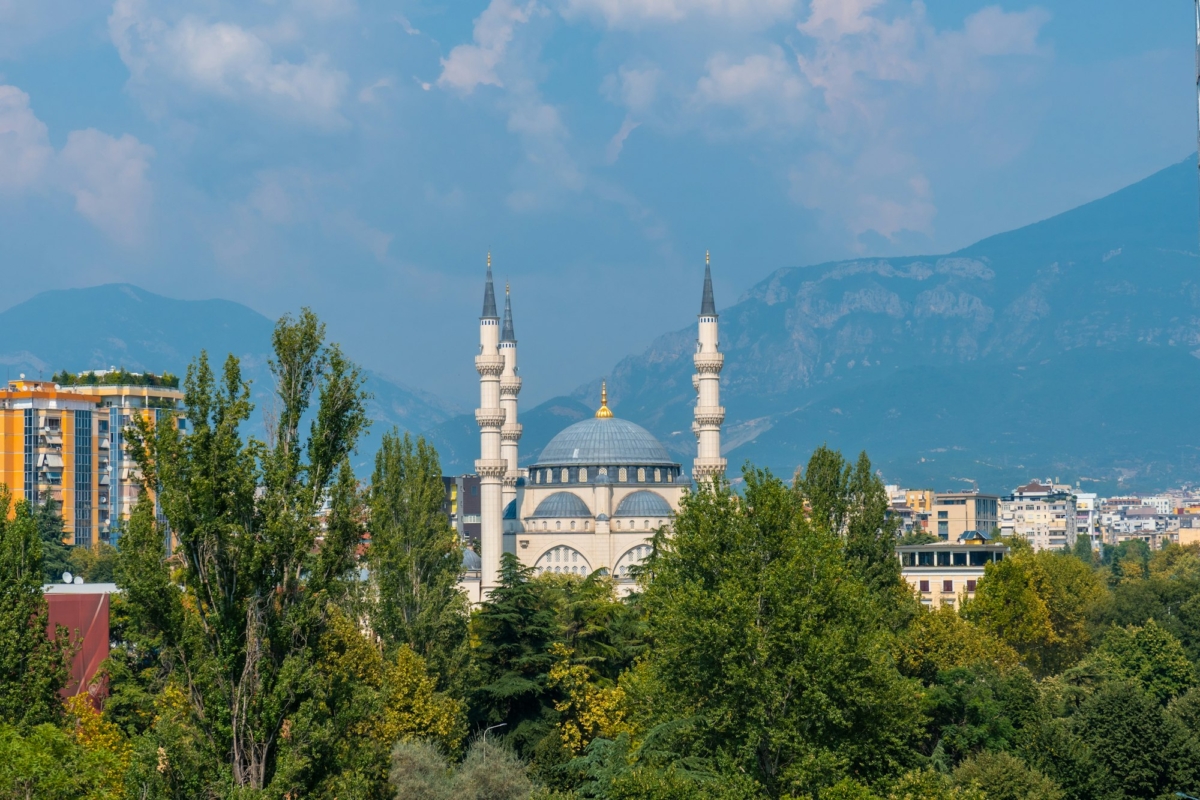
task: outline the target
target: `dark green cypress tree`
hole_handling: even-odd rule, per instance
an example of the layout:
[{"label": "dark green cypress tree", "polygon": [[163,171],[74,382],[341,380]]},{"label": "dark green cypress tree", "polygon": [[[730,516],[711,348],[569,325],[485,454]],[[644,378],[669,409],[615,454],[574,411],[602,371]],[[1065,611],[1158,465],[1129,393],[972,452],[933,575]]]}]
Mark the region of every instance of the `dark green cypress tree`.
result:
[{"label": "dark green cypress tree", "polygon": [[[66,632],[60,628],[60,637],[53,640],[47,636],[48,608],[42,592],[43,571],[41,541],[36,520],[28,503],[20,501],[11,520],[0,514],[0,722],[27,726],[55,720],[60,716],[62,707],[57,694],[67,680],[71,651],[65,640]],[[0,487],[0,508],[10,508],[10,494],[6,488]]]},{"label": "dark green cypress tree", "polygon": [[43,579],[46,584],[60,581],[64,572],[71,570],[70,562],[71,548],[62,541],[65,534],[63,521],[57,502],[50,496],[36,508],[35,518],[42,547],[43,567]]},{"label": "dark green cypress tree", "polygon": [[472,726],[477,730],[503,725],[496,731],[524,757],[529,757],[551,728],[555,714],[547,677],[555,660],[550,651],[551,645],[559,639],[554,608],[547,584],[533,579],[533,568],[522,566],[514,554],[506,553],[502,555],[500,583],[473,619],[477,644],[474,653],[478,681],[471,702]]}]

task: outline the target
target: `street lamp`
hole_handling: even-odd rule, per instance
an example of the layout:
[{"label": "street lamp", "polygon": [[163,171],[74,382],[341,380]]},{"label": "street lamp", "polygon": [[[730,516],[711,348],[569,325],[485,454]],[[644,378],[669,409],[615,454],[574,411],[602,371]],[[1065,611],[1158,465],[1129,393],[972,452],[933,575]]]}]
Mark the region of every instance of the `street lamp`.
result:
[{"label": "street lamp", "polygon": [[1197,798],[1189,794],[1182,792],[1176,792],[1175,796],[1184,800],[1200,800],[1200,798]]},{"label": "street lamp", "polygon": [[[505,727],[507,723],[500,723],[495,725],[487,727],[483,732],[482,735],[484,737],[492,730],[501,727]],[[1197,800],[1196,798],[1192,798],[1192,800]]]}]

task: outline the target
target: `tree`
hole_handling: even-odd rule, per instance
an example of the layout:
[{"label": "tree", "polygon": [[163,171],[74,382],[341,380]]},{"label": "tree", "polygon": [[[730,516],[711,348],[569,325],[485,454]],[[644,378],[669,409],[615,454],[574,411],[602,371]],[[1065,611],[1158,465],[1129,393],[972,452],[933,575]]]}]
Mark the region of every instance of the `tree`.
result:
[{"label": "tree", "polygon": [[1104,586],[1091,568],[1070,555],[1048,551],[1033,552],[1026,549],[1014,552],[1001,562],[988,564],[972,599],[964,603],[963,615],[981,628],[998,637],[1016,650],[1026,665],[1039,676],[1056,673],[1076,662],[1084,655],[1089,641],[1088,620],[1105,595]]},{"label": "tree", "polygon": [[419,654],[437,674],[441,686],[462,688],[467,657],[468,602],[457,586],[463,557],[455,534],[442,510],[444,488],[436,451],[424,440],[393,432],[385,434],[376,458],[369,499],[371,544],[368,553],[377,607],[372,619],[376,631],[389,646],[407,645]]},{"label": "tree", "polygon": [[1142,627],[1112,628],[1105,637],[1096,654],[1106,668],[1105,672],[1112,677],[1136,682],[1159,703],[1164,705],[1196,684],[1196,671],[1178,640],[1151,619]]},{"label": "tree", "polygon": [[57,503],[51,495],[47,494],[45,501],[36,508],[35,517],[42,546],[43,562],[43,579],[46,584],[61,581],[63,573],[70,570],[69,557],[72,549],[63,542],[65,534],[63,521]]},{"label": "tree", "polygon": [[395,792],[395,797],[416,800],[524,800],[530,798],[535,786],[526,773],[525,766],[513,753],[491,737],[481,736],[473,741],[462,764],[455,768],[450,765],[443,754],[431,743],[424,741],[401,742],[394,748],[389,780]]},{"label": "tree", "polygon": [[922,608],[914,616],[906,630],[897,639],[897,658],[901,671],[908,675],[921,678],[925,683],[933,683],[940,672],[958,667],[965,667],[977,664],[990,664],[1004,672],[1018,665],[1018,655],[1012,648],[996,637],[963,619],[951,605],[942,605],[936,609]]},{"label": "tree", "polygon": [[1029,767],[1020,759],[1006,752],[982,752],[963,762],[953,773],[953,781],[956,786],[978,790],[989,800],[1061,800],[1065,794],[1055,782],[1038,771]]},{"label": "tree", "polygon": [[112,753],[100,748],[88,748],[70,733],[48,723],[43,723],[25,730],[0,724],[0,797],[24,800],[116,800],[120,795],[120,782],[113,780],[114,759]]},{"label": "tree", "polygon": [[[275,380],[275,408],[268,422],[269,442],[243,441],[239,430],[253,410],[237,359],[230,355],[218,383],[204,354],[187,370],[185,407],[191,430],[186,436],[173,424],[156,425],[140,418],[129,444],[147,487],[153,487],[179,546],[175,552],[182,566],[172,578],[177,587],[161,605],[149,603],[137,612],[162,639],[162,658],[176,667],[185,686],[191,721],[228,759],[229,781],[238,788],[260,789],[271,785],[288,718],[303,704],[316,677],[313,654],[327,628],[331,605],[345,597],[353,582],[362,506],[348,459],[366,422],[361,372],[344,358],[336,345],[325,345],[323,326],[307,308],[296,319],[286,315],[275,327],[270,368]],[[143,542],[138,564],[148,565],[161,556],[161,543]],[[301,436],[301,423],[312,410],[308,437]],[[328,500],[323,532],[320,511]]]},{"label": "tree", "polygon": [[723,774],[740,773],[760,784],[769,795],[816,792],[848,775],[870,783],[913,763],[922,725],[918,686],[899,674],[890,655],[890,639],[875,596],[848,562],[837,534],[829,529],[824,511],[812,525],[804,512],[805,495],[789,489],[766,471],[744,469],[745,493],[739,498],[723,483],[684,497],[672,537],[665,545],[643,597],[652,647],[642,661],[647,674],[634,701],[651,710],[640,723],[645,730],[669,728],[680,758],[692,757],[720,765]]},{"label": "tree", "polygon": [[[0,513],[0,723],[28,726],[56,720],[61,717],[61,703],[57,694],[67,681],[69,660],[74,653],[61,626],[53,639],[47,635],[48,607],[42,592],[43,569],[39,531],[29,503],[21,500],[16,505],[12,518]],[[11,508],[11,496],[6,488],[0,486],[0,509]]]},{"label": "tree", "polygon": [[70,548],[68,559],[70,571],[75,575],[81,577],[88,583],[113,582],[117,549],[105,542],[99,541],[92,546],[88,547],[81,546]]},{"label": "tree", "polygon": [[1040,719],[1038,687],[1028,671],[1019,668],[1003,674],[989,664],[975,664],[970,666],[951,669],[939,674],[927,697],[927,707],[931,717],[931,754],[935,763],[947,768],[982,750],[1007,750],[1019,745],[1025,732]]},{"label": "tree", "polygon": [[473,637],[479,642],[473,653],[477,680],[471,698],[472,727],[477,730],[496,727],[499,737],[524,757],[531,756],[540,742],[554,733],[554,698],[549,685],[549,675],[555,661],[551,648],[560,638],[551,597],[551,585],[546,581],[533,579],[533,568],[522,566],[513,553],[502,554],[499,584],[473,618]]}]

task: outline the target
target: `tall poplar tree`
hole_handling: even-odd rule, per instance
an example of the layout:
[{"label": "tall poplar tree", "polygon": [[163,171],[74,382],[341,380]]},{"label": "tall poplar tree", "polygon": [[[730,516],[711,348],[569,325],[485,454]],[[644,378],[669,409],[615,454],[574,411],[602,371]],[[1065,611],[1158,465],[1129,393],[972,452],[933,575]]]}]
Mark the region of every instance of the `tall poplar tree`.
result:
[{"label": "tall poplar tree", "polygon": [[[71,650],[64,639],[47,637],[48,608],[42,592],[43,569],[41,543],[38,526],[27,501],[17,502],[14,517],[0,514],[0,723],[31,725],[54,720],[61,716],[61,703],[57,694],[66,681]],[[7,488],[0,486],[0,509],[11,508],[11,496]],[[67,633],[60,628],[59,637]]]},{"label": "tall poplar tree", "polygon": [[462,569],[462,555],[456,535],[442,509],[445,492],[436,450],[422,438],[414,439],[394,431],[384,435],[376,460],[369,498],[371,543],[368,553],[375,597],[374,629],[389,646],[406,644],[424,658],[438,677],[440,688],[463,689],[467,659],[467,628],[469,609],[466,597],[456,586]]},{"label": "tall poplar tree", "polygon": [[[178,545],[174,553],[183,565],[172,577],[179,587],[158,606],[146,604],[137,614],[160,632],[162,657],[184,684],[191,720],[227,765],[229,780],[235,787],[305,795],[303,785],[276,786],[272,783],[281,749],[302,747],[305,743],[290,721],[307,698],[317,677],[314,655],[327,628],[331,605],[345,595],[352,579],[361,508],[349,457],[366,423],[361,372],[324,340],[324,327],[307,308],[296,319],[286,315],[275,327],[270,368],[276,384],[268,441],[244,440],[240,432],[253,410],[237,358],[229,356],[220,380],[212,372],[205,353],[189,368],[185,384],[185,411],[191,431],[184,435],[176,425],[143,423],[129,439],[147,487],[154,488]],[[136,560],[152,583],[162,578],[153,565],[161,550]],[[141,548],[159,548],[153,537],[142,537]],[[307,437],[301,433],[304,419],[311,419]],[[137,537],[129,537],[122,545],[132,548]]]}]

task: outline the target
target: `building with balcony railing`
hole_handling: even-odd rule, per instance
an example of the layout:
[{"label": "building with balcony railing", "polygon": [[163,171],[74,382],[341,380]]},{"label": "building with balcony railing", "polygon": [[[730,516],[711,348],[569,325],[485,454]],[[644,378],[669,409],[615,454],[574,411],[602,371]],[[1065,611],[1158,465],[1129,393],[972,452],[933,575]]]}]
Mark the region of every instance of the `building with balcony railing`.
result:
[{"label": "building with balcony railing", "polygon": [[987,564],[1001,561],[1010,553],[1010,548],[979,532],[967,532],[955,542],[942,542],[919,545],[903,545],[895,548],[901,564],[902,575],[923,604],[933,607],[961,604],[963,600],[974,596],[978,581],[983,577]]}]

